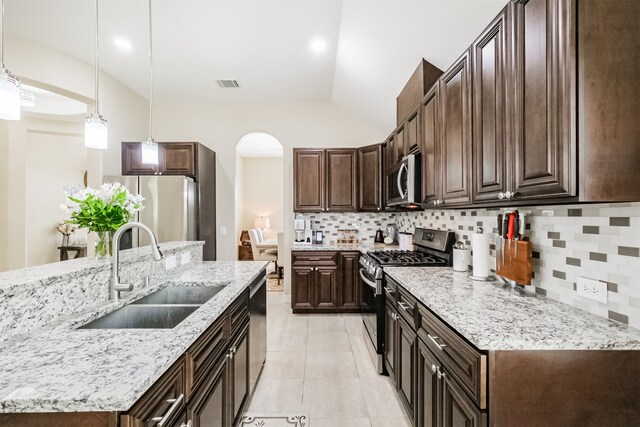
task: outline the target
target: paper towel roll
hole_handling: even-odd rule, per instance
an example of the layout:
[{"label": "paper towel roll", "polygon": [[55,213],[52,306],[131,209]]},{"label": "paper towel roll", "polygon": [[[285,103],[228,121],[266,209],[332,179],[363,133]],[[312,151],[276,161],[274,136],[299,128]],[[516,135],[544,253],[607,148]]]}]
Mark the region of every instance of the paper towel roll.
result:
[{"label": "paper towel roll", "polygon": [[481,233],[473,233],[472,238],[472,257],[473,277],[480,278],[487,278],[490,272],[489,265],[489,235]]}]

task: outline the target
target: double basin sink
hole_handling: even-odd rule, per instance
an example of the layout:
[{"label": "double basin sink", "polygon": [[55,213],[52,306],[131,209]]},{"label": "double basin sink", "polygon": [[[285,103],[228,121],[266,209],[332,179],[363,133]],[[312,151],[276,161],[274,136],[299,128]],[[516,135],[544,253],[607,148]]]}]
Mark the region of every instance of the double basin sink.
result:
[{"label": "double basin sink", "polygon": [[224,288],[223,286],[169,286],[152,293],[121,308],[96,319],[77,329],[169,329],[174,328],[202,305],[212,298]]}]

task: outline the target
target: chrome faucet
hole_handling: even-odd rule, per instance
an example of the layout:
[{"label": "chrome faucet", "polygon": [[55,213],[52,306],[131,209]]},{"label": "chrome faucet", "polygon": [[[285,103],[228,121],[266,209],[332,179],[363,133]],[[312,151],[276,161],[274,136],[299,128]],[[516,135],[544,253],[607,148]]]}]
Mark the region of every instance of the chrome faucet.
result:
[{"label": "chrome faucet", "polygon": [[142,223],[138,222],[129,222],[118,229],[113,236],[112,247],[113,252],[112,267],[112,277],[110,283],[109,296],[110,300],[119,300],[121,291],[131,291],[133,288],[133,284],[120,283],[119,276],[119,249],[120,239],[123,233],[130,229],[137,227],[146,232],[151,240],[151,248],[154,260],[157,261],[162,260],[163,256],[159,248],[157,240],[155,235],[151,229]]}]

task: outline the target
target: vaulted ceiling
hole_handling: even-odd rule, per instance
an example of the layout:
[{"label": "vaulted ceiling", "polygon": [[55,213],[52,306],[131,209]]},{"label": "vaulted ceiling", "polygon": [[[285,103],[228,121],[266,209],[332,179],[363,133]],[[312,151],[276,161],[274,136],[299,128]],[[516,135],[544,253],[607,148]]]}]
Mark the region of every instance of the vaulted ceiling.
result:
[{"label": "vaulted ceiling", "polygon": [[[154,99],[159,101],[186,100],[220,102],[287,102],[306,101],[333,102],[360,117],[382,132],[390,132],[395,124],[395,99],[422,57],[444,70],[455,60],[509,0],[225,0],[153,0]],[[91,63],[94,59],[95,5],[94,0],[5,0],[5,31],[60,50]],[[144,97],[148,97],[149,83],[148,40],[148,5],[146,0],[100,0],[100,63],[102,69]],[[236,79],[241,87],[236,89],[221,89],[215,79]],[[326,49],[320,53],[312,52],[310,42],[317,37],[325,41]],[[115,37],[131,42],[131,50],[123,50],[114,44]],[[4,61],[10,69],[11,57],[7,55]]]}]

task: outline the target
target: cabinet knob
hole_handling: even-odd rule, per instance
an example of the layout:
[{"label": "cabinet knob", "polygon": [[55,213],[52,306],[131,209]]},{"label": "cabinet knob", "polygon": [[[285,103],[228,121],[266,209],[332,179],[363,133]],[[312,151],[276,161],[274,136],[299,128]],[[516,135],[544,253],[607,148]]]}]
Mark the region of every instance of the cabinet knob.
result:
[{"label": "cabinet knob", "polygon": [[444,372],[440,371],[439,367],[437,373],[438,379],[441,379],[446,377],[446,374]]},{"label": "cabinet knob", "polygon": [[431,367],[433,373],[436,373],[438,369],[436,365],[434,364],[432,364]]},{"label": "cabinet knob", "polygon": [[181,424],[181,427],[192,427],[193,423],[192,425],[192,420],[190,420],[185,424],[186,423]]},{"label": "cabinet knob", "polygon": [[503,192],[499,192],[498,194],[498,198],[501,200],[505,198],[505,194]]},{"label": "cabinet knob", "polygon": [[162,175],[162,172],[159,172],[158,175]]}]

